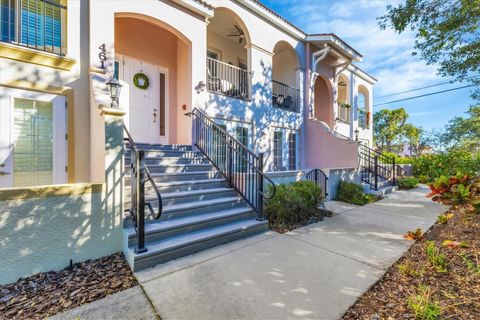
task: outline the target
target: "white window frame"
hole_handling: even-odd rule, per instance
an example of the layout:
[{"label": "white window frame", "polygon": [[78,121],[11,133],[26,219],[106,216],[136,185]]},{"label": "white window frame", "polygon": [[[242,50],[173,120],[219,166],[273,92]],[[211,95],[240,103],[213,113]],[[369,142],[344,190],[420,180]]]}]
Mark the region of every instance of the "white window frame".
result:
[{"label": "white window frame", "polygon": [[[0,170],[11,173],[8,175],[0,176],[0,188],[9,188],[14,187],[14,166],[13,157],[14,143],[13,139],[14,129],[14,103],[16,98],[21,99],[50,102],[52,103],[53,129],[53,144],[52,148],[53,156],[53,178],[52,185],[67,183],[68,144],[67,142],[68,122],[68,114],[66,108],[66,96],[26,90],[2,87],[0,85],[0,164],[6,164]],[[8,108],[1,107],[6,104]]]}]

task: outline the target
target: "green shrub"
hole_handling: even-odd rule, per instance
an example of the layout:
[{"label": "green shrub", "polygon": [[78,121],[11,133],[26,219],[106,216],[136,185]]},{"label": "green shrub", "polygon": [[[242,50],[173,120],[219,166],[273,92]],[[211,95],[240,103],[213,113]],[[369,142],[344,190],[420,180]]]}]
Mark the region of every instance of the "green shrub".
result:
[{"label": "green shrub", "polygon": [[398,186],[403,189],[411,189],[417,187],[419,182],[419,179],[415,177],[411,176],[406,176],[404,177],[399,177],[397,180]]},{"label": "green shrub", "polygon": [[363,205],[374,202],[378,199],[373,195],[365,194],[361,185],[349,182],[340,181],[338,188],[337,195],[337,200],[348,203],[359,205]]},{"label": "green shrub", "polygon": [[435,320],[440,319],[442,314],[442,310],[438,302],[432,298],[432,292],[431,288],[427,286],[419,285],[418,294],[409,297],[408,302],[409,307],[413,310],[416,320]]},{"label": "green shrub", "polygon": [[480,153],[472,153],[467,151],[455,150],[450,152],[428,155],[424,155],[417,158],[412,158],[412,160],[414,175],[418,177],[422,183],[428,183],[433,182],[435,178],[442,176],[451,176],[455,175],[459,172],[474,176],[480,174]]},{"label": "green shrub", "polygon": [[318,208],[322,201],[322,190],[318,185],[310,181],[298,181],[298,182],[287,184],[281,184],[276,187],[276,192],[274,197],[266,201],[266,212],[269,218],[270,226],[274,229],[283,229],[292,230],[297,226],[308,222],[312,217],[321,218],[321,212]]}]

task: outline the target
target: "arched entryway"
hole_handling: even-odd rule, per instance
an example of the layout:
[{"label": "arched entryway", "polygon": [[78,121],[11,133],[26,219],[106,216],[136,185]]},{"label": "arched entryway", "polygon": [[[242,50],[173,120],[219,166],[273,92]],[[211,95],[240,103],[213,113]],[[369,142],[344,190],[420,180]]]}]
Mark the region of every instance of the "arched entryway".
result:
[{"label": "arched entryway", "polygon": [[314,87],[314,117],[319,120],[325,122],[330,128],[334,128],[334,121],[333,102],[332,91],[330,83],[328,80],[321,76],[318,76],[315,82]]},{"label": "arched entryway", "polygon": [[337,83],[337,116],[339,121],[346,123],[350,123],[350,111],[351,107],[350,94],[350,84],[347,77],[343,75],[339,75]]},{"label": "arched entryway", "polygon": [[192,98],[191,87],[191,49],[190,41],[170,26],[148,16],[127,14],[116,14],[115,21],[115,74],[121,81],[123,86],[120,101],[127,112],[125,121],[133,137],[136,142],[169,144],[176,143],[189,143],[189,141],[178,141],[182,131],[189,125],[183,114],[183,105],[191,105]]},{"label": "arched entryway", "polygon": [[249,95],[250,78],[249,73],[250,69],[247,48],[250,44],[250,38],[248,30],[242,20],[232,11],[228,9],[220,7],[215,9],[213,18],[211,18],[207,27],[207,90],[222,95],[243,99],[248,99]]},{"label": "arched entryway", "polygon": [[272,103],[274,107],[276,107],[292,111],[298,112],[300,108],[300,97],[299,82],[297,78],[297,70],[299,69],[300,65],[298,57],[293,47],[288,43],[284,41],[279,41],[274,48],[274,54],[272,58]]}]

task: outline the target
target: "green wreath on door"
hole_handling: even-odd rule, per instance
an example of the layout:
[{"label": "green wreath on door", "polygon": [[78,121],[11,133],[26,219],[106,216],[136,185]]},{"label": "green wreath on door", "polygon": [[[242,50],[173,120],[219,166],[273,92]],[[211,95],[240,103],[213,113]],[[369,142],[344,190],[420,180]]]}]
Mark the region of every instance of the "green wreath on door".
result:
[{"label": "green wreath on door", "polygon": [[140,72],[136,74],[135,74],[133,78],[134,85],[138,88],[144,90],[146,90],[149,86],[149,80],[148,76],[141,72]]}]

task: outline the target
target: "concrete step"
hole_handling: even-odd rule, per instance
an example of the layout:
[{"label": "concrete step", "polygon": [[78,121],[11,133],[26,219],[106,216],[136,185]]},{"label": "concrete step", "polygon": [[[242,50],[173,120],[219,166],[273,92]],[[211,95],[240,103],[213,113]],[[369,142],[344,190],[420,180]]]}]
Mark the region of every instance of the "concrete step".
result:
[{"label": "concrete step", "polygon": [[245,219],[223,225],[206,228],[161,240],[147,243],[147,247],[148,251],[140,254],[135,254],[133,246],[125,250],[127,260],[134,271],[138,271],[159,264],[188,255],[232,241],[268,230],[268,221],[258,221],[252,218]]},{"label": "concrete step", "polygon": [[[192,145],[172,144],[167,145],[161,144],[136,143],[135,146],[136,144],[137,149],[144,150],[168,150],[187,151],[191,151],[193,150]],[[129,143],[125,143],[125,150],[129,150],[131,149],[131,145]]]},{"label": "concrete step", "polygon": [[[146,224],[145,230],[146,242],[148,243],[171,237],[180,235],[206,228],[222,225],[249,218],[255,218],[256,216],[255,212],[248,206],[241,206],[243,207],[233,208],[189,216],[181,218],[158,222],[156,221],[152,223]],[[130,225],[125,231],[128,237],[128,246],[131,247],[137,245],[137,241],[135,229]]]},{"label": "concrete step", "polygon": [[[148,170],[152,173],[175,173],[192,172],[196,172],[211,171],[215,168],[209,163],[205,163],[203,164],[171,164],[166,166],[162,165],[148,165]],[[130,167],[129,165],[124,168],[129,171]]]},{"label": "concrete step", "polygon": [[[226,197],[234,197],[237,195],[233,188],[224,187],[222,188],[216,188],[204,189],[188,191],[167,193],[161,193],[163,208],[165,209],[171,206],[184,203],[190,203],[214,199],[218,199]],[[145,196],[145,200],[154,202],[157,201],[156,195],[151,188],[150,190],[146,190]],[[130,193],[127,188],[125,195],[125,206],[130,206]]]},{"label": "concrete step", "polygon": [[[147,149],[149,150],[145,150],[145,156],[148,157],[185,157],[189,158],[194,157],[203,157],[203,153],[196,151],[192,151],[186,150],[188,151],[180,150],[172,150],[152,149]],[[130,157],[130,150],[125,150],[124,155],[125,153],[125,157]]]},{"label": "concrete step", "polygon": [[[163,183],[185,181],[190,181],[207,180],[214,179],[214,180],[223,178],[220,172],[214,170],[209,171],[185,172],[154,173],[152,173],[151,176],[155,183]],[[130,175],[129,170],[125,172],[125,184],[130,184]]]},{"label": "concrete step", "polygon": [[[164,221],[188,216],[204,213],[240,207],[246,204],[244,200],[239,196],[233,196],[231,197],[226,197],[210,199],[199,201],[187,203],[181,203],[168,206],[163,208],[163,212],[160,221]],[[151,203],[155,211],[157,210],[159,202],[155,201]],[[152,221],[146,221],[146,223],[150,223]]]},{"label": "concrete step", "polygon": [[[220,179],[216,179],[194,180],[185,180],[175,181],[160,183],[156,183],[157,187],[162,194],[164,193],[179,192],[198,190],[205,190],[215,188],[225,188],[229,186],[228,182],[222,178]],[[151,185],[148,182],[146,185],[146,190],[152,189]],[[125,190],[130,190],[130,185],[125,183]]]},{"label": "concrete step", "polygon": [[[147,166],[161,165],[165,166],[179,164],[207,164],[210,162],[205,157],[196,156],[192,157],[149,157],[144,160]],[[131,161],[130,155],[129,157],[125,157],[125,165],[130,165]]]}]

